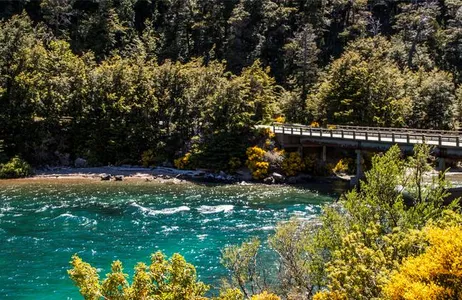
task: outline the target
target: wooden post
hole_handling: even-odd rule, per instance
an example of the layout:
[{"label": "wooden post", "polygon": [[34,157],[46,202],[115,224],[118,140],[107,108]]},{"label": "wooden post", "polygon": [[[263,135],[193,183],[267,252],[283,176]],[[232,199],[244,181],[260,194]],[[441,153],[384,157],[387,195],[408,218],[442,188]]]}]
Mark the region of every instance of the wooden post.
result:
[{"label": "wooden post", "polygon": [[438,138],[438,142],[439,146],[442,146],[442,135],[439,135]]},{"label": "wooden post", "polygon": [[356,138],[356,134],[354,130],[353,132],[353,138],[355,141]]},{"label": "wooden post", "polygon": [[410,144],[410,137],[409,133],[406,134],[407,144]]},{"label": "wooden post", "polygon": [[328,147],[324,146],[322,148],[322,161],[325,162],[326,162],[327,158],[327,148]]},{"label": "wooden post", "polygon": [[365,135],[365,139],[367,142],[368,138],[368,133],[366,130]]},{"label": "wooden post", "polygon": [[378,135],[378,141],[381,141],[381,133],[379,130]]},{"label": "wooden post", "polygon": [[300,135],[304,135],[302,133],[303,128],[302,130],[302,127],[300,127]]},{"label": "wooden post", "polygon": [[395,141],[395,134],[396,133],[392,132],[392,143],[396,142]]},{"label": "wooden post", "polygon": [[293,135],[293,127],[291,127],[291,135]]},{"label": "wooden post", "polygon": [[341,133],[342,140],[344,137],[344,131],[342,128]]},{"label": "wooden post", "polygon": [[459,136],[457,136],[456,139],[456,147],[460,147],[460,143]]},{"label": "wooden post", "polygon": [[283,125],[282,129],[282,133],[284,136],[285,132],[285,127]]},{"label": "wooden post", "polygon": [[309,133],[311,137],[312,135],[312,127],[309,127]]}]

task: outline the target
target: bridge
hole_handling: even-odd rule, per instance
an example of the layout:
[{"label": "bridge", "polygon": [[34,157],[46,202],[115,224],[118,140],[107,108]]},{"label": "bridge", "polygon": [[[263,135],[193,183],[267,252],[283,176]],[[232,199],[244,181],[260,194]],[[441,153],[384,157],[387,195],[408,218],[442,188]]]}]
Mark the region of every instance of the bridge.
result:
[{"label": "bridge", "polygon": [[414,145],[424,143],[433,146],[433,154],[438,158],[440,171],[445,169],[445,158],[462,158],[462,145],[461,143],[462,131],[453,131],[433,130],[405,128],[367,127],[359,126],[329,125],[325,128],[291,124],[274,123],[269,127],[276,136],[276,139],[283,148],[295,148],[302,154],[305,147],[322,147],[322,160],[326,161],[326,151],[327,147],[350,149],[355,149],[357,156],[357,177],[361,176],[361,151],[385,151],[396,143],[404,152],[411,153]]}]

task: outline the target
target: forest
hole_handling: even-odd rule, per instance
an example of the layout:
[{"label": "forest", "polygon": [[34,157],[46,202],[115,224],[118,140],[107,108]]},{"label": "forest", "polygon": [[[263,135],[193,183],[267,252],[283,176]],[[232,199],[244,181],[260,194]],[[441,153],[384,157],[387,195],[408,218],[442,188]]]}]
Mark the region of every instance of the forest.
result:
[{"label": "forest", "polygon": [[0,2],[0,151],[5,159],[18,155],[34,165],[62,165],[79,157],[85,158],[91,165],[134,164],[156,165],[173,161],[191,152],[196,167],[225,170],[244,162],[246,150],[260,138],[254,125],[280,121],[307,124],[344,124],[442,129],[457,129],[462,118],[462,0],[435,1],[293,0],[44,0],[6,0]]}]

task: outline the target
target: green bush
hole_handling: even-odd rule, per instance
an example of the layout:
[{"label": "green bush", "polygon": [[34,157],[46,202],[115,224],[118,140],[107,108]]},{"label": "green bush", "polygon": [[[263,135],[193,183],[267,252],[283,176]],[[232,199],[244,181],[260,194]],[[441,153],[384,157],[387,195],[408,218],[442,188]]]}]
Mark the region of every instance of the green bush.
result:
[{"label": "green bush", "polygon": [[4,164],[0,165],[0,179],[18,178],[30,176],[32,173],[32,169],[31,167],[28,163],[17,156],[16,156],[11,159],[11,160]]}]

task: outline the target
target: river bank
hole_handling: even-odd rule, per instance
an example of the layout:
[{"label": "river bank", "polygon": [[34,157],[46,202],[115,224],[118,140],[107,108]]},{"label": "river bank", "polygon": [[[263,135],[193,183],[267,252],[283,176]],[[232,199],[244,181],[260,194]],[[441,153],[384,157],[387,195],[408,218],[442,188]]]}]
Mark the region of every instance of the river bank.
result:
[{"label": "river bank", "polygon": [[[354,176],[346,175],[336,175],[320,177],[307,174],[302,174],[292,177],[284,177],[278,173],[274,173],[267,177],[268,180],[259,181],[252,179],[250,172],[246,170],[241,170],[235,174],[227,174],[223,172],[216,173],[205,170],[182,170],[166,167],[161,167],[149,168],[138,166],[105,166],[101,167],[87,167],[83,168],[61,167],[42,169],[37,169],[33,176],[13,180],[17,182],[40,181],[57,181],[65,180],[66,182],[73,181],[118,181],[141,182],[150,182],[164,184],[216,183],[247,185],[256,184],[290,184],[328,183],[337,182],[350,183]],[[455,186],[462,186],[462,169],[452,168],[446,174],[446,178]],[[438,171],[434,170],[426,174],[427,181],[431,181],[432,177],[438,176]]]},{"label": "river bank", "polygon": [[148,168],[137,166],[105,166],[103,167],[91,167],[81,168],[61,167],[42,169],[37,169],[33,176],[20,179],[13,179],[16,181],[61,180],[118,181],[138,181],[159,183],[172,184],[205,183],[222,183],[246,185],[255,184],[295,184],[318,183],[328,183],[336,181],[347,182],[351,181],[351,176],[334,176],[318,177],[305,174],[287,178],[277,173],[270,174],[265,180],[261,181],[253,180],[249,170],[241,170],[234,174],[229,174],[222,172],[212,172],[205,170],[181,170],[173,168],[164,167]]}]

